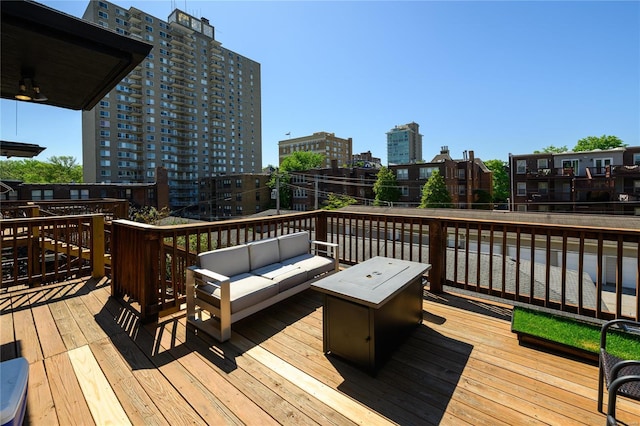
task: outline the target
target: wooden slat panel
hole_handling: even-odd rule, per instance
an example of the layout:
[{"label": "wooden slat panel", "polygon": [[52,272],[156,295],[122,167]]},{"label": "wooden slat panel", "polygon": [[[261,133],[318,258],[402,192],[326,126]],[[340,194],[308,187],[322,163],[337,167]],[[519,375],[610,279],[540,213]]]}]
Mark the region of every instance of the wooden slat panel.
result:
[{"label": "wooden slat panel", "polygon": [[33,307],[32,311],[42,351],[45,358],[65,352],[67,349],[58,331],[57,327],[50,311],[47,305],[41,305]]}]

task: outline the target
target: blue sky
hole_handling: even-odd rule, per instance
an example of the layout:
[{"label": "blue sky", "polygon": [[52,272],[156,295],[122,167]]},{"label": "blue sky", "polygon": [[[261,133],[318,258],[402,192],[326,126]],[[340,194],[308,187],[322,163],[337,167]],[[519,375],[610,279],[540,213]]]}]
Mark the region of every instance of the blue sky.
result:
[{"label": "blue sky", "polygon": [[[552,145],[573,147],[578,139],[588,136],[615,135],[631,146],[640,146],[640,2],[551,1],[439,2],[294,1],[274,2],[168,0],[164,1],[115,1],[122,7],[134,6],[164,20],[175,7],[210,20],[222,45],[262,64],[262,96],[263,165],[278,163],[277,142],[288,136],[297,137],[320,131],[334,132],[338,137],[352,137],[355,154],[369,150],[386,164],[386,132],[396,125],[416,121],[423,135],[423,158],[429,161],[446,145],[454,158],[461,158],[464,150],[474,150],[476,158],[507,160],[509,153],[524,154]],[[38,158],[43,160],[54,155],[71,155],[81,162],[81,113],[2,99],[0,138],[41,144],[47,148]],[[87,1],[41,1],[60,11],[79,17],[85,11]]]}]

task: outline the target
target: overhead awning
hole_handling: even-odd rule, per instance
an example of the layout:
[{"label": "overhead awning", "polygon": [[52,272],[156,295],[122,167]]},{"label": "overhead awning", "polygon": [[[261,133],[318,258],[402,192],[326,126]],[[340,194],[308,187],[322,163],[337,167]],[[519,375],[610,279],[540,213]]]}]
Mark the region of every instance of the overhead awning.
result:
[{"label": "overhead awning", "polygon": [[25,157],[30,158],[36,156],[47,148],[34,144],[27,143],[8,141],[0,141],[0,155],[8,158],[13,157]]},{"label": "overhead awning", "polygon": [[0,35],[1,54],[0,58],[1,98],[14,99],[19,90],[19,81],[24,80],[28,94],[33,94],[33,81],[37,83],[41,93],[49,99],[40,103],[75,110],[90,110],[148,55],[153,45],[118,34],[113,31],[31,1],[0,1],[1,26]]}]

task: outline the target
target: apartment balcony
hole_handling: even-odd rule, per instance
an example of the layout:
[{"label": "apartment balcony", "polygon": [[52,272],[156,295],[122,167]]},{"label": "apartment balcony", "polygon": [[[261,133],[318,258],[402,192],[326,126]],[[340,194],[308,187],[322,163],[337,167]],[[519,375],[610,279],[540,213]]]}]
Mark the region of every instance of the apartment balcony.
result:
[{"label": "apartment balcony", "polygon": [[[589,284],[584,276],[589,262],[577,261],[575,274],[568,265],[542,266],[536,252],[568,251],[579,260],[594,255],[596,265],[613,255],[637,259],[640,228],[630,224],[627,229],[600,227],[593,217],[572,225],[529,221],[534,215],[447,219],[441,214],[408,214],[416,209],[364,209],[360,211],[322,211],[219,222],[158,226],[116,220],[109,225],[109,242],[91,236],[102,228],[90,218],[76,219],[27,218],[0,221],[5,248],[11,235],[24,237],[19,244],[37,242],[40,235],[72,235],[67,229],[85,229],[83,247],[108,247],[113,267],[112,274],[100,269],[100,256],[87,257],[86,267],[73,276],[30,289],[3,273],[0,307],[2,360],[23,356],[31,363],[27,419],[30,424],[129,423],[359,424],[605,424],[605,415],[596,411],[597,365],[520,345],[509,324],[512,303],[542,305],[550,309],[604,319],[615,317],[639,318],[638,295],[622,290],[626,285],[619,280],[606,289],[601,278]],[[432,267],[423,299],[423,321],[373,377],[334,356],[323,354],[323,298],[311,289],[234,324],[229,342],[220,343],[186,326],[183,308],[183,268],[194,263],[197,252],[294,232],[305,228],[316,238],[338,243],[342,269],[376,255],[430,263]],[[620,421],[631,424],[640,417],[640,404],[619,396],[617,410]],[[496,252],[498,247],[514,245],[518,248],[504,257]],[[31,276],[40,282],[53,274]],[[561,281],[561,293],[553,286],[556,279]],[[197,244],[185,245],[192,235]],[[536,263],[525,261],[532,253]]]}]

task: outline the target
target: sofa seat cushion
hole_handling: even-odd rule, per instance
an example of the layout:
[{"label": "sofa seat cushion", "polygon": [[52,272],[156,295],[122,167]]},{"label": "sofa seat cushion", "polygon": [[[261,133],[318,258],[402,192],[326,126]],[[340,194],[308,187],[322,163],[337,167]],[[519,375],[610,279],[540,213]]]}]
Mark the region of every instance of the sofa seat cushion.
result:
[{"label": "sofa seat cushion", "polygon": [[283,262],[288,259],[305,254],[310,253],[310,242],[309,233],[305,231],[283,235],[278,237],[279,246],[280,262]]},{"label": "sofa seat cushion", "polygon": [[[248,273],[243,273],[230,278],[230,291],[231,313],[235,313],[278,294],[278,284],[272,280]],[[220,289],[218,286],[204,283],[200,285],[196,288],[196,296],[216,307],[220,308]]]},{"label": "sofa seat cushion", "polygon": [[280,261],[279,248],[279,244],[277,238],[272,238],[268,239],[255,241],[248,244],[250,261],[250,270],[255,270],[271,264],[277,263]]},{"label": "sofa seat cushion", "polygon": [[228,277],[232,277],[242,273],[246,273],[250,271],[249,250],[245,244],[236,246],[205,252],[198,255],[198,267],[209,270]]},{"label": "sofa seat cushion", "polygon": [[276,263],[251,271],[252,273],[272,280],[278,284],[280,293],[288,289],[303,283],[307,280],[307,271],[296,265],[287,265],[280,263]]},{"label": "sofa seat cushion", "polygon": [[294,265],[299,267],[307,272],[307,279],[312,279],[316,276],[334,269],[334,260],[326,257],[309,254],[303,254],[283,261],[284,264]]}]

